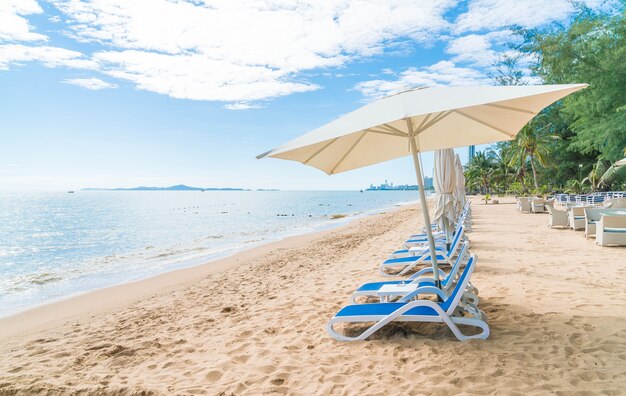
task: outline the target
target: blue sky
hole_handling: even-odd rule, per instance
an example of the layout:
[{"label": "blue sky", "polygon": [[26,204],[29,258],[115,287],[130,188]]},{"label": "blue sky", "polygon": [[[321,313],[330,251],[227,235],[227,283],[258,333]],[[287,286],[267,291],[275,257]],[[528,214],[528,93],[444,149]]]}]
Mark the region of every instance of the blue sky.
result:
[{"label": "blue sky", "polygon": [[[125,0],[1,0],[0,13],[0,190],[61,190],[97,187],[163,186],[181,183],[198,186],[294,189],[358,189],[387,179],[396,183],[416,183],[409,157],[330,177],[317,170],[295,163],[271,159],[255,160],[256,155],[319,126],[374,99],[414,86],[490,84],[488,76],[493,61],[509,50],[507,44],[514,40],[507,26],[514,24],[529,27],[543,26],[554,21],[567,22],[574,10],[569,0],[552,0],[548,10],[543,1],[497,0],[417,0],[357,1],[351,0],[296,2],[279,1]],[[590,0],[582,2],[597,10],[616,6],[612,1]],[[432,153],[424,153],[425,174],[432,174]],[[468,149],[459,150],[464,162]]]}]

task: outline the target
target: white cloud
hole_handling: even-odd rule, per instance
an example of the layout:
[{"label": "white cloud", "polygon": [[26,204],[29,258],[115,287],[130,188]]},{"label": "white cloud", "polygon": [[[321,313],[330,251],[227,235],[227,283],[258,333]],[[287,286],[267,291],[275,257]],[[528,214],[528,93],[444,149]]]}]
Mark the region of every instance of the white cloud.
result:
[{"label": "white cloud", "polygon": [[117,88],[117,84],[109,83],[97,78],[76,78],[74,79],[68,79],[61,81],[64,83],[75,85],[91,90],[113,89]]},{"label": "white cloud", "polygon": [[30,41],[45,40],[48,38],[44,35],[32,32],[32,28],[25,17],[29,15],[42,13],[43,11],[36,0],[2,0],[0,3],[0,42],[5,41]]},{"label": "white cloud", "polygon": [[8,70],[10,65],[31,62],[38,62],[47,67],[63,67],[85,69],[93,70],[99,66],[92,60],[87,59],[82,53],[61,48],[48,46],[27,46],[19,44],[6,44],[0,46],[0,70]]},{"label": "white cloud", "polygon": [[180,99],[219,101],[249,101],[270,98],[298,92],[304,92],[318,89],[318,85],[291,81],[285,72],[260,66],[236,65],[225,61],[212,59],[196,54],[187,54],[173,56],[151,52],[130,50],[128,51],[112,51],[96,53],[93,58],[102,66],[103,73],[115,78],[131,81],[140,89],[167,95]]},{"label": "white cloud", "polygon": [[239,102],[237,103],[230,103],[225,105],[224,108],[231,110],[242,110],[255,109],[259,109],[264,107],[258,104],[252,104],[243,102]]},{"label": "white cloud", "polygon": [[387,0],[365,1],[355,0],[290,2],[285,0],[272,0],[253,2],[244,0],[190,1],[149,0],[139,1],[113,0],[93,0],[89,2],[74,0],[52,0],[53,4],[66,15],[71,36],[79,41],[98,43],[108,49],[93,55],[107,76],[132,81],[140,89],[186,99],[221,101],[242,103],[319,89],[317,85],[302,79],[302,71],[332,67],[340,67],[355,59],[381,54],[384,50],[409,38],[420,41],[432,40],[439,32],[449,27],[442,15],[453,5],[453,0]]},{"label": "white cloud", "polygon": [[461,67],[457,67],[453,62],[447,61],[441,61],[432,65],[420,68],[410,68],[400,73],[397,79],[393,80],[383,80],[379,79],[361,82],[353,88],[357,90],[370,99],[376,99],[394,94],[409,89],[417,87],[450,86],[462,86],[488,84],[489,80],[486,75],[475,69]]},{"label": "white cloud", "polygon": [[490,67],[501,55],[505,54],[513,55],[518,53],[508,48],[496,48],[504,45],[513,44],[520,40],[509,30],[500,30],[483,34],[470,34],[450,39],[445,51],[453,57],[450,60],[456,63],[465,63],[477,67]]},{"label": "white cloud", "polygon": [[[468,11],[458,17],[454,25],[454,30],[458,33],[462,32],[499,29],[511,25],[518,25],[529,28],[537,27],[555,21],[564,21],[575,11],[574,2],[570,0],[552,0],[548,1],[542,0],[469,0]],[[614,7],[620,1],[610,0],[580,0],[576,1],[593,9],[608,9]]]},{"label": "white cloud", "polygon": [[[226,102],[229,109],[257,108],[257,102],[294,93],[321,89],[312,79],[321,75],[339,78],[352,73],[340,73],[350,62],[381,55],[406,56],[416,42],[425,47],[444,40],[449,59],[430,66],[399,71],[382,69],[382,80],[377,75],[355,87],[371,98],[416,85],[464,85],[488,81],[480,70],[486,71],[501,54],[508,50],[502,46],[512,38],[505,27],[511,24],[533,27],[564,20],[575,11],[570,0],[553,0],[547,6],[544,0],[468,0],[467,9],[451,23],[443,16],[459,3],[453,0],[305,0],[296,2],[285,0],[47,0],[57,11],[47,17],[67,36],[98,50],[88,54],[33,42],[49,40],[47,36],[35,32],[27,18],[44,12],[36,0],[0,0],[0,71],[25,62],[38,62],[48,67],[66,67],[98,71],[108,78],[127,81],[139,89],[184,99]],[[581,0],[596,10],[618,4],[620,0]]]}]

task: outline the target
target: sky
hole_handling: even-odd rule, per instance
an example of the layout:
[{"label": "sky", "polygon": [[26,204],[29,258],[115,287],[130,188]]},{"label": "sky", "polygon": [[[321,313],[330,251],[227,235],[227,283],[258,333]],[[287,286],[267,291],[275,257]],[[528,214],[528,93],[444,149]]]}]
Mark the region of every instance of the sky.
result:
[{"label": "sky", "polygon": [[[509,44],[517,42],[509,29],[512,24],[530,28],[568,22],[575,10],[571,0],[538,1],[534,0],[311,0],[307,1],[253,0],[0,0],[0,190],[64,190],[97,187],[165,186],[179,184],[206,187],[274,188],[283,189],[359,189],[388,180],[397,184],[416,184],[411,158],[404,158],[332,176],[295,162],[272,159],[256,160],[256,156],[376,99],[416,86],[489,85],[494,61],[513,52]],[[620,6],[614,0],[584,0],[578,2],[598,11]],[[432,153],[422,154],[425,175],[432,175]],[[464,163],[467,159],[467,149],[456,149]],[[526,71],[527,83],[541,82]]]}]

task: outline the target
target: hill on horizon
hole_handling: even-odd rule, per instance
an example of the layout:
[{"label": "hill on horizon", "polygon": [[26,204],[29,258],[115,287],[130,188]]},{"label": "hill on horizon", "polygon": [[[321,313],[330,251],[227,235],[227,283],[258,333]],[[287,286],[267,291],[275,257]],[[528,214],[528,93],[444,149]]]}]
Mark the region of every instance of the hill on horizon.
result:
[{"label": "hill on horizon", "polygon": [[247,191],[247,189],[239,188],[225,188],[205,187],[207,188],[199,187],[194,187],[182,184],[166,187],[154,187],[142,186],[131,188],[84,188],[80,191],[217,191]]}]

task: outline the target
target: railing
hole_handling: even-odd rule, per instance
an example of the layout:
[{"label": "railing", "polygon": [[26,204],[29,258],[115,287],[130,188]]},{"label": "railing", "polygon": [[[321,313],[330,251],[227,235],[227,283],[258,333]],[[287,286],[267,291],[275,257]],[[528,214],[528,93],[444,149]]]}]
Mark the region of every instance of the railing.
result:
[{"label": "railing", "polygon": [[580,205],[586,204],[591,205],[597,205],[603,203],[605,199],[620,198],[626,197],[626,192],[622,191],[611,191],[609,192],[597,192],[589,194],[556,194],[555,197],[557,203],[563,204],[574,203]]}]

